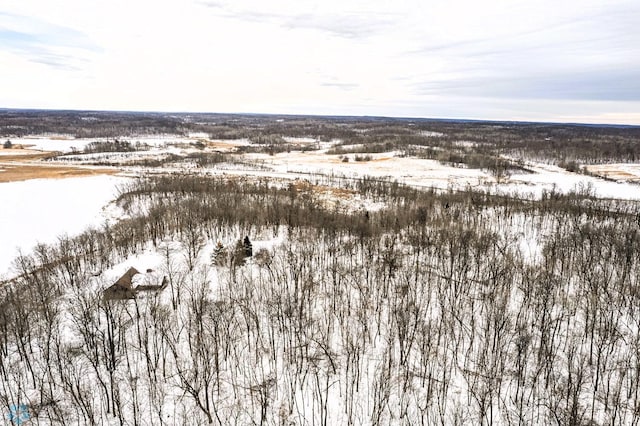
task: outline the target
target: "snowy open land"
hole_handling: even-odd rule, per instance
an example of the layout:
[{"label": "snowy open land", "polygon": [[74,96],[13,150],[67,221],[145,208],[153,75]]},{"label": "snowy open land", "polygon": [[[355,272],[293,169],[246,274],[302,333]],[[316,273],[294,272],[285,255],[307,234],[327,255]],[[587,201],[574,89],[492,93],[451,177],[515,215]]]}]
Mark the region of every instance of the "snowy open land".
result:
[{"label": "snowy open land", "polygon": [[636,183],[640,182],[640,164],[628,163],[623,163],[621,164],[608,164],[590,165],[586,166],[587,171],[617,182],[631,182]]},{"label": "snowy open land", "polygon": [[99,227],[107,220],[114,220],[104,208],[117,196],[116,187],[127,179],[126,178],[107,176],[97,176],[93,177],[61,179],[37,179],[18,182],[0,183],[0,203],[3,207],[0,218],[0,279],[12,273],[11,262],[17,255],[19,250],[24,254],[29,254],[36,243],[54,243],[59,236],[67,235],[72,236],[90,226]]},{"label": "snowy open land", "polygon": [[[584,169],[592,175],[570,172],[562,168],[530,159],[525,162],[528,173],[514,172],[498,180],[487,170],[467,167],[463,164],[447,165],[435,160],[407,156],[401,151],[393,151],[370,154],[371,159],[366,161],[354,161],[358,154],[331,155],[326,152],[341,142],[339,138],[331,142],[323,142],[316,138],[283,136],[283,140],[291,145],[291,150],[270,155],[265,153],[253,153],[241,154],[243,165],[221,163],[209,167],[200,165],[201,171],[207,173],[232,173],[295,179],[311,175],[338,175],[355,178],[366,176],[395,180],[401,183],[423,188],[458,189],[474,188],[537,198],[545,191],[555,190],[564,193],[581,188],[589,188],[596,195],[603,198],[640,199],[640,186],[636,185],[640,178],[640,166],[632,163],[585,165]],[[208,138],[205,132],[192,132],[187,136],[166,135],[129,137],[120,139],[148,148],[127,152],[103,152],[81,153],[92,142],[107,143],[115,138],[73,138],[65,135],[52,137],[30,136],[13,139],[14,144],[29,149],[0,150],[0,170],[2,170],[2,156],[8,157],[41,155],[48,152],[62,152],[67,155],[55,159],[55,164],[66,164],[70,166],[89,165],[106,165],[117,166],[130,172],[145,173],[144,164],[150,161],[167,163],[171,156],[207,155],[212,152],[238,155],[238,149],[256,146],[249,138],[229,139]],[[193,162],[186,161],[181,166],[174,161],[164,167],[173,171],[195,168]],[[427,140],[444,136],[440,132],[426,130],[419,132]],[[456,141],[452,144],[457,147],[471,147],[481,145],[471,141]],[[364,148],[363,144],[349,145],[341,144],[344,149]],[[295,151],[305,146],[305,151]]]},{"label": "snowy open land", "polygon": [[[167,425],[171,424],[376,425],[538,424],[577,425],[634,424],[638,422],[640,362],[639,292],[640,250],[638,165],[623,155],[633,149],[636,135],[603,134],[604,143],[630,143],[619,157],[604,157],[615,150],[592,141],[584,153],[578,143],[565,153],[548,152],[541,129],[499,127],[474,124],[379,122],[250,117],[201,119],[184,135],[84,138],[31,136],[12,139],[26,148],[0,150],[0,172],[25,177],[0,182],[0,405],[24,404],[36,424]],[[562,128],[556,132],[582,135],[581,129]],[[18,249],[24,254],[19,264],[11,264]],[[514,146],[500,146],[492,140],[509,140]]]},{"label": "snowy open land", "polygon": [[[264,154],[244,154],[240,157],[245,164],[231,167],[226,162],[208,167],[200,167],[194,172],[211,173],[229,173],[295,179],[311,175],[334,175],[356,178],[367,176],[395,180],[401,183],[422,188],[457,189],[472,188],[537,198],[545,191],[555,191],[566,193],[581,188],[590,188],[598,197],[635,200],[640,198],[640,187],[635,183],[640,177],[639,166],[633,164],[605,166],[587,166],[586,169],[595,175],[588,175],[571,172],[556,166],[534,161],[526,161],[527,173],[517,172],[498,180],[485,170],[443,164],[435,160],[406,157],[395,151],[371,154],[371,161],[354,161],[355,155],[340,156],[327,154],[325,149],[307,152],[294,151],[272,155]],[[131,164],[144,164],[145,160],[161,161],[171,155],[183,156],[216,152],[233,153],[242,142],[223,145],[219,142],[211,142],[210,148],[202,149],[186,146],[177,147],[160,145],[148,151],[80,154],[73,154],[58,158],[56,162],[72,165],[89,164],[103,165],[108,164],[125,167]],[[193,163],[184,162],[182,166],[173,164],[172,171],[193,169]],[[624,170],[625,175],[609,175],[616,170]],[[144,172],[142,168],[134,166],[133,171]],[[346,163],[344,157],[351,158]]]},{"label": "snowy open land", "polygon": [[[366,176],[389,179],[413,186],[427,188],[431,187],[443,189],[451,188],[464,189],[469,187],[479,189],[540,198],[542,192],[554,190],[565,193],[581,188],[591,187],[597,196],[605,198],[628,199],[640,199],[640,186],[633,184],[628,180],[621,182],[612,182],[596,177],[569,172],[556,166],[530,161],[526,165],[532,173],[515,173],[499,182],[487,172],[482,170],[448,166],[433,160],[402,157],[395,152],[372,154],[372,161],[353,161],[354,154],[346,157],[351,157],[350,162],[344,162],[336,155],[328,155],[324,153],[291,152],[278,154],[271,156],[264,154],[249,154],[248,158],[270,168],[281,176],[285,174],[298,175],[331,174],[342,175],[355,178]],[[628,169],[637,170],[640,166],[629,164]]]}]

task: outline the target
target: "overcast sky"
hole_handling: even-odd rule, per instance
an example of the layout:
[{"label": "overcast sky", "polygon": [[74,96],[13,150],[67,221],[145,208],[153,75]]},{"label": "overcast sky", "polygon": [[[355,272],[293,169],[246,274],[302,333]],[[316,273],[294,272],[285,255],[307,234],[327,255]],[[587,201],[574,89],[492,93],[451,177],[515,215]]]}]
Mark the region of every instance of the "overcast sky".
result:
[{"label": "overcast sky", "polygon": [[270,1],[266,0],[3,0],[0,4],[0,107],[324,114],[400,116],[640,124],[640,0],[393,0]]}]

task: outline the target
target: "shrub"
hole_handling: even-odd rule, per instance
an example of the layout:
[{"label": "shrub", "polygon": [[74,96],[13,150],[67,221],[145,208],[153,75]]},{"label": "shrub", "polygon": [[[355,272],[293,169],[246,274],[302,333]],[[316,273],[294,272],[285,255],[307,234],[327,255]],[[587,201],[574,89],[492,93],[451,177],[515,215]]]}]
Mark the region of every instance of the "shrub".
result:
[{"label": "shrub", "polygon": [[564,160],[563,160],[558,163],[558,166],[570,172],[576,173],[580,173],[582,171],[580,165],[577,161],[573,160],[568,161]]}]

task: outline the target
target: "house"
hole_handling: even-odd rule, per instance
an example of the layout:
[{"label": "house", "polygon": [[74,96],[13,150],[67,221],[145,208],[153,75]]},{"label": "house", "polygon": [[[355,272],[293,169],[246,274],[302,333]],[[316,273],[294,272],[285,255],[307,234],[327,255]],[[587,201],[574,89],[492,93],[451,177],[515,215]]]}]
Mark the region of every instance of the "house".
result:
[{"label": "house", "polygon": [[127,272],[123,275],[111,286],[104,290],[103,297],[107,300],[126,300],[135,298],[135,293],[132,286],[132,280],[135,275],[139,274],[139,271],[132,267],[127,270]]},{"label": "house", "polygon": [[168,283],[167,277],[165,276],[162,277],[149,268],[146,273],[137,275],[133,280],[134,288],[134,292],[142,292],[161,291],[165,289]]},{"label": "house", "polygon": [[138,293],[144,293],[159,292],[165,289],[168,283],[167,276],[161,277],[151,269],[147,269],[147,273],[141,273],[136,269],[131,267],[111,286],[104,290],[103,297],[107,300],[126,300],[135,299]]}]

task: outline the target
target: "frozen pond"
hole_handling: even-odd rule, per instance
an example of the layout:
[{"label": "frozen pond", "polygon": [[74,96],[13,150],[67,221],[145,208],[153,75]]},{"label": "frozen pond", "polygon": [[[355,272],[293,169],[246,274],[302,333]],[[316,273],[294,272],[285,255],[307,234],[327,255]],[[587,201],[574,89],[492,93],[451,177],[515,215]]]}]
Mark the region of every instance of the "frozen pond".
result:
[{"label": "frozen pond", "polygon": [[100,225],[108,218],[103,209],[115,197],[117,185],[124,182],[126,178],[110,176],[93,176],[87,177],[60,179],[40,179],[16,182],[0,183],[0,278],[10,275],[11,264],[20,249],[27,254],[38,242],[47,243],[55,241],[57,237],[65,233],[71,235],[79,233],[91,225]]}]

